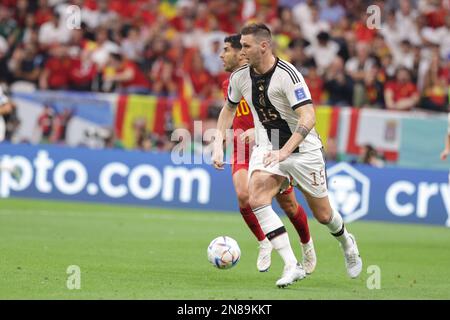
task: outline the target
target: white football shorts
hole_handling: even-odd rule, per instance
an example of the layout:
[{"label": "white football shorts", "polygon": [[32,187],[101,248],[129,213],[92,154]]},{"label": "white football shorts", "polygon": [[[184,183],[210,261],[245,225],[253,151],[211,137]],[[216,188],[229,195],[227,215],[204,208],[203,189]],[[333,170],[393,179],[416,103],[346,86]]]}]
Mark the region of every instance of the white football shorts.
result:
[{"label": "white football shorts", "polygon": [[301,153],[293,153],[285,160],[271,167],[265,167],[263,163],[264,155],[272,148],[267,146],[258,146],[253,149],[250,161],[249,168],[249,179],[255,170],[259,170],[273,174],[286,177],[288,179],[282,187],[280,191],[284,191],[291,183],[311,196],[317,198],[322,198],[328,196],[325,166],[325,161],[322,153],[322,149],[317,149]]}]

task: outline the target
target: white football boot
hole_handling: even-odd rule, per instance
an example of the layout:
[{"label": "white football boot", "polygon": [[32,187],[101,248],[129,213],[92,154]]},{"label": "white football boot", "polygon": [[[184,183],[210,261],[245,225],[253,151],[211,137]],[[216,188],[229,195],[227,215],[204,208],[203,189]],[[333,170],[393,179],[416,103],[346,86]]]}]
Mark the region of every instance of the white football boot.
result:
[{"label": "white football boot", "polygon": [[264,240],[260,241],[259,252],[257,260],[257,268],[260,272],[264,272],[268,271],[271,265],[271,253],[273,248],[271,243],[266,237]]},{"label": "white football boot", "polygon": [[283,271],[282,276],[276,283],[276,285],[280,288],[284,288],[292,284],[297,281],[302,279],[306,277],[306,274],[304,269],[301,264],[298,263],[294,265],[287,265],[285,266]]},{"label": "white football boot", "polygon": [[317,259],[314,247],[312,238],[310,238],[309,242],[305,244],[301,243],[302,253],[302,265],[307,275],[311,274],[315,269],[317,261]]},{"label": "white football boot", "polygon": [[352,245],[346,250],[344,250],[345,262],[346,267],[349,277],[354,278],[358,277],[362,270],[362,260],[360,256],[356,241],[353,235],[349,233],[349,237],[352,242]]}]

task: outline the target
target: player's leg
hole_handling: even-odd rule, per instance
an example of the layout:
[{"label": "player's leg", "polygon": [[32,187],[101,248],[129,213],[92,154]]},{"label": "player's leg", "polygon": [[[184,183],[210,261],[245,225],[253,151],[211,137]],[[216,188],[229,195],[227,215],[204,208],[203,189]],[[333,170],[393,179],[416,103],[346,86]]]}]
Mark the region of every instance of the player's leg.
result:
[{"label": "player's leg", "polygon": [[310,152],[291,156],[282,166],[282,169],[291,175],[301,189],[315,218],[329,229],[330,233],[338,240],[343,250],[344,254],[347,271],[350,277],[354,278],[358,276],[362,269],[362,263],[354,236],[348,233],[344,224],[342,217],[338,211],[333,209],[329,201],[325,173],[325,162],[321,150],[319,149]]},{"label": "player's leg", "polygon": [[258,170],[251,172],[249,184],[250,204],[254,212],[257,217],[261,227],[274,248],[281,256],[285,264],[285,266],[282,277],[275,283],[280,287],[284,287],[291,284],[296,281],[305,277],[305,270],[299,265],[291,247],[288,235],[282,221],[272,208],[272,199],[279,191],[282,184],[286,178],[285,177]]},{"label": "player's leg", "polygon": [[259,252],[257,260],[257,268],[261,273],[269,270],[271,263],[271,257],[272,245],[261,228],[258,221],[249,204],[248,177],[248,172],[247,168],[243,166],[239,168],[236,164],[233,168],[233,183],[237,196],[241,214],[247,225],[259,242]]},{"label": "player's leg", "polygon": [[360,257],[358,248],[354,236],[348,232],[343,221],[342,217],[339,212],[331,207],[328,196],[321,198],[317,198],[305,193],[305,197],[315,217],[319,222],[327,227],[332,235],[338,240],[344,252],[347,271],[348,275],[352,278],[356,278],[362,270],[362,261]]},{"label": "player's leg", "polygon": [[277,195],[276,198],[281,208],[289,218],[299,235],[302,249],[302,264],[307,274],[311,274],[314,270],[316,266],[317,260],[312,238],[311,239],[306,213],[301,205],[297,201],[292,185],[289,189],[284,192]]}]

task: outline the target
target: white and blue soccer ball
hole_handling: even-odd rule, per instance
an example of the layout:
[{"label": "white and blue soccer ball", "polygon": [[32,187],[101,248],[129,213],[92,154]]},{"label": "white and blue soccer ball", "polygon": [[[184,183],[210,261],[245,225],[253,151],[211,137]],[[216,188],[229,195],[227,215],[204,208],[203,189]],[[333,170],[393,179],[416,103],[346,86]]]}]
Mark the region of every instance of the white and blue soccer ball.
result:
[{"label": "white and blue soccer ball", "polygon": [[216,267],[220,269],[229,269],[236,265],[240,259],[241,253],[238,243],[230,237],[226,236],[220,236],[211,241],[208,247],[207,252],[208,260]]}]

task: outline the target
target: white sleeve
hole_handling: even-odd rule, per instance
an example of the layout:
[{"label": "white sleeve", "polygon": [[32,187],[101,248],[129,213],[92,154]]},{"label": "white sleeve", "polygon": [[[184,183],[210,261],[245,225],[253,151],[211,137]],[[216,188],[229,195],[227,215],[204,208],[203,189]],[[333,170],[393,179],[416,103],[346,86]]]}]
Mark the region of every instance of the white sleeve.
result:
[{"label": "white sleeve", "polygon": [[289,73],[285,73],[284,80],[284,84],[283,88],[285,91],[286,96],[292,109],[294,110],[304,105],[312,103],[312,100],[310,92],[303,77],[299,71],[293,67],[289,69]]},{"label": "white sleeve", "polygon": [[239,75],[235,73],[233,73],[230,77],[227,95],[228,100],[231,104],[238,105],[242,97],[242,95],[241,91],[239,87]]}]

